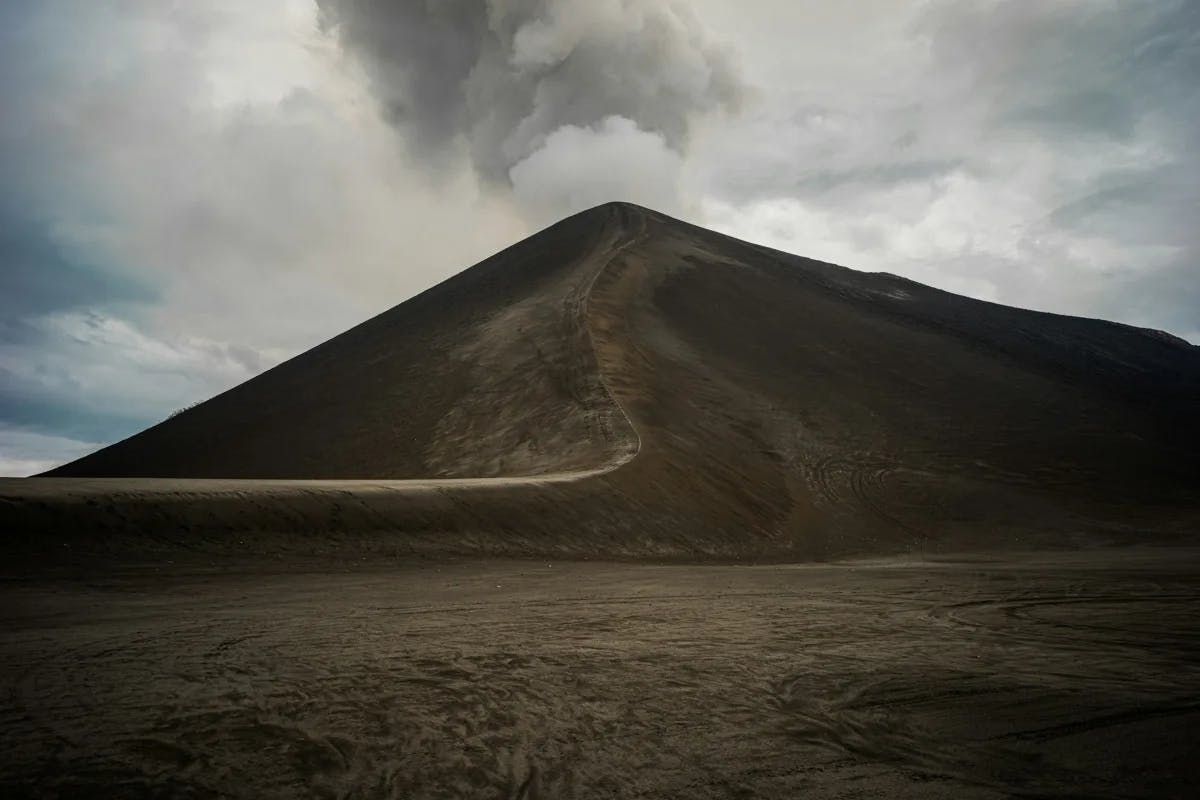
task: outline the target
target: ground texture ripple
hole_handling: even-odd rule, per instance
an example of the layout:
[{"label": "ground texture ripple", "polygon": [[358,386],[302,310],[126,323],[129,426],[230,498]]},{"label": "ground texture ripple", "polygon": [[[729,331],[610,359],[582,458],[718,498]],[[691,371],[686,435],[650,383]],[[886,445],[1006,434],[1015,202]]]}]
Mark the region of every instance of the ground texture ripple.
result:
[{"label": "ground texture ripple", "polygon": [[526,562],[448,562],[323,573],[288,570],[145,570],[5,583],[0,795],[5,797],[502,798],[954,797],[1119,798],[1189,797],[1200,777],[1200,630],[1200,556],[1188,550],[870,562],[804,566],[670,566]]}]

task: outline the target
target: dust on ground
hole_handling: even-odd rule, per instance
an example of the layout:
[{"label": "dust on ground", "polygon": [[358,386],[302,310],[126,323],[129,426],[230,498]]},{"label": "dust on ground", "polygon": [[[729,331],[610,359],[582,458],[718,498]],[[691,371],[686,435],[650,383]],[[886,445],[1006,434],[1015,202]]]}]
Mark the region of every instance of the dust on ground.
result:
[{"label": "dust on ground", "polygon": [[0,793],[7,797],[677,797],[1185,797],[1200,778],[1195,742],[1200,741],[1200,554],[1180,549],[794,566],[682,566],[525,562],[446,562],[320,573],[284,569],[152,569],[3,581]]}]

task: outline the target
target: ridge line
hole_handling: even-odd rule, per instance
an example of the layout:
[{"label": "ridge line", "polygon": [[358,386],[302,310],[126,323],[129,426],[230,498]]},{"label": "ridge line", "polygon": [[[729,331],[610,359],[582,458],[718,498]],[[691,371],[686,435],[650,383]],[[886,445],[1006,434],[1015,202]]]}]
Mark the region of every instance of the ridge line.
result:
[{"label": "ridge line", "polygon": [[613,393],[600,362],[600,357],[590,319],[589,304],[596,282],[607,270],[620,253],[648,236],[645,218],[639,214],[638,218],[640,230],[627,241],[616,247],[611,249],[607,257],[593,275],[584,293],[582,308],[583,319],[597,368],[597,375],[606,395],[625,421],[633,435],[635,446],[632,452],[597,470],[581,471],[574,474],[580,477],[609,474],[631,462],[640,455],[643,444],[642,437],[631,417]]}]

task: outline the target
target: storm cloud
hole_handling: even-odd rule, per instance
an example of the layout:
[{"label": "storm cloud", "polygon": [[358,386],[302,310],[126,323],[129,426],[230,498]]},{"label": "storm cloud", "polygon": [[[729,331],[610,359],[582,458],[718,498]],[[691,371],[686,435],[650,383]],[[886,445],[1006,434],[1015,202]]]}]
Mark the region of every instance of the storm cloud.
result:
[{"label": "storm cloud", "polygon": [[[387,119],[409,142],[417,156],[439,166],[464,146],[477,173],[489,184],[513,183],[557,155],[542,152],[569,137],[578,161],[613,148],[609,137],[625,142],[637,132],[660,139],[665,170],[687,150],[691,125],[699,115],[738,109],[744,89],[730,52],[712,41],[685,4],[649,0],[449,0],[445,2],[396,2],[392,0],[320,0],[324,23],[362,61]],[[540,205],[535,188],[544,186],[549,197],[571,193],[542,170],[543,183],[523,185],[517,195]],[[636,176],[636,170],[618,170],[611,175]]]},{"label": "storm cloud", "polygon": [[[763,100],[693,153],[705,224],[784,249],[860,268],[898,273],[939,287],[1012,305],[1111,319],[1169,330],[1200,341],[1200,246],[1194,221],[1200,214],[1200,91],[1200,5],[1176,0],[1152,4],[1082,0],[1036,3],[995,0],[900,4],[874,0],[852,10],[807,3],[765,2],[755,16],[714,0],[698,0],[703,16],[738,41],[756,43],[743,51],[749,81],[759,84]],[[799,31],[812,47],[793,46]]]},{"label": "storm cloud", "polygon": [[852,4],[797,0],[211,0],[200,3],[129,3],[118,0],[14,0],[0,4],[0,427],[0,472],[41,469],[128,434],[228,387],[408,297],[564,215],[612,199],[637,202],[742,238],[852,267],[886,271],[986,300],[1160,328],[1200,343],[1200,5],[1190,0],[1058,0],[1054,3],[863,0]]}]

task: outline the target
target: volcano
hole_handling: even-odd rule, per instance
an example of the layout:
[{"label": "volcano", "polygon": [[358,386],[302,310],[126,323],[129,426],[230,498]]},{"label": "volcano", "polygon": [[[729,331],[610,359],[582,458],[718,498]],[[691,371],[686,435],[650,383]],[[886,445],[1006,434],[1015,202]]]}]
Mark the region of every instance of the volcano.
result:
[{"label": "volcano", "polygon": [[9,744],[0,757],[0,797],[646,797],[1133,798],[1193,796],[1198,780],[1200,523],[1200,349],[1161,332],[982,303],[885,274],[868,274],[747,244],[628,204],[609,204],[569,218],[332,340],[155,427],[39,478],[0,481],[1,710]]},{"label": "volcano", "polygon": [[9,482],[2,492],[25,528],[40,528],[47,504],[70,516],[72,529],[88,529],[100,506],[116,514],[99,523],[109,539],[128,529],[164,528],[207,539],[232,531],[253,531],[260,546],[297,531],[337,531],[361,543],[385,537],[389,548],[519,554],[821,557],[849,553],[1079,545],[1174,537],[1192,529],[1200,506],[1200,349],[1161,331],[1009,307],[959,296],[886,273],[865,273],[746,243],[630,204],[610,203],[570,217],[298,357],[126,440],[47,473],[50,478],[101,478],[106,480]]}]

